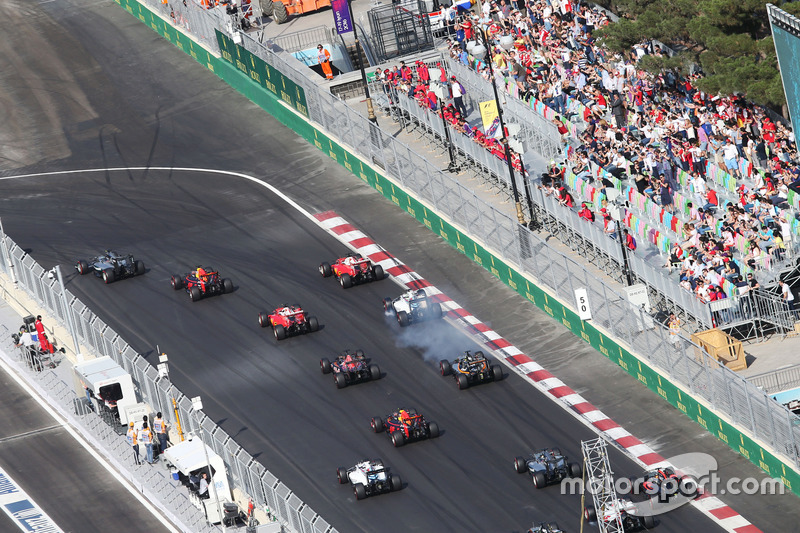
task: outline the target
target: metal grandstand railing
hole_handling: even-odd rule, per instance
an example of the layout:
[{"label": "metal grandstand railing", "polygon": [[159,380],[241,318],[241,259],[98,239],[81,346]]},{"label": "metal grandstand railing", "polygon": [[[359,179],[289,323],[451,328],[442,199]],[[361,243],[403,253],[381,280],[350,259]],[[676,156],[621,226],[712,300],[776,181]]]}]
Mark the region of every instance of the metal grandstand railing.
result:
[{"label": "metal grandstand railing", "polygon": [[800,364],[789,367],[775,370],[748,377],[748,381],[763,390],[768,394],[772,394],[800,387]]},{"label": "metal grandstand railing", "polygon": [[329,27],[325,26],[318,26],[309,29],[281,35],[271,39],[272,43],[291,53],[316,47],[319,43],[330,44],[334,42],[334,38],[333,33]]}]

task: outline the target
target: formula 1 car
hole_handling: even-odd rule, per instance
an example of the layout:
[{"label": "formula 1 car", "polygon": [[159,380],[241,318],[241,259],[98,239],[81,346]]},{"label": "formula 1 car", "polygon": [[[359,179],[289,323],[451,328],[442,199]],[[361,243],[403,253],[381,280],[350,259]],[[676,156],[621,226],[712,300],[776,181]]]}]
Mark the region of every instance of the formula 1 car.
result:
[{"label": "formula 1 car", "polygon": [[387,435],[395,447],[401,447],[407,442],[412,442],[420,440],[435,438],[439,436],[439,429],[437,423],[428,421],[414,409],[398,409],[384,420],[380,417],[373,417],[371,421],[371,427],[375,433],[379,433],[385,430]]},{"label": "formula 1 car", "polygon": [[379,265],[373,265],[369,259],[365,259],[359,254],[353,253],[349,253],[346,257],[339,258],[332,263],[324,262],[320,264],[319,269],[320,274],[324,277],[329,277],[334,274],[338,279],[341,286],[346,290],[356,284],[370,282],[384,279],[384,273],[383,268]]},{"label": "formula 1 car", "polygon": [[402,486],[401,478],[397,475],[391,474],[389,472],[380,459],[363,461],[348,469],[341,467],[337,469],[338,480],[340,484],[350,483],[353,487],[354,493],[358,501],[370,496],[401,490]]},{"label": "formula 1 car", "polygon": [[363,351],[358,350],[354,352],[346,351],[331,361],[327,358],[322,358],[320,361],[321,370],[323,374],[328,374],[333,373],[334,380],[338,389],[342,389],[348,385],[367,381],[380,379],[381,373],[377,364],[368,364],[367,360]]},{"label": "formula 1 car", "polygon": [[395,315],[400,326],[405,327],[412,323],[427,320],[440,319],[443,315],[441,305],[437,302],[430,300],[423,289],[409,289],[400,296],[394,299],[388,298],[384,298],[384,310],[387,315]]},{"label": "formula 1 car", "polygon": [[443,376],[452,374],[457,382],[458,388],[463,390],[474,384],[479,384],[492,381],[497,381],[502,380],[503,376],[502,370],[499,365],[490,365],[482,351],[477,351],[474,354],[467,350],[464,357],[456,359],[452,362],[445,360],[440,360],[440,371]]},{"label": "formula 1 car", "polygon": [[536,488],[542,488],[548,485],[558,483],[568,477],[574,477],[578,478],[582,476],[582,468],[580,464],[576,462],[569,463],[566,456],[565,457],[557,447],[550,449],[546,449],[530,454],[528,458],[520,456],[515,458],[515,468],[518,473],[529,473]]},{"label": "formula 1 car", "polygon": [[[600,515],[605,524],[615,521],[618,515],[621,519],[624,533],[649,529],[655,527],[655,518],[651,515],[647,515],[639,516],[631,513],[639,509],[632,501],[625,499],[617,499],[617,508],[608,508]],[[597,510],[593,507],[586,507],[584,510],[584,517],[589,522],[596,522],[598,519]]]},{"label": "formula 1 car", "polygon": [[144,274],[145,270],[144,262],[140,260],[135,260],[132,254],[123,255],[111,250],[106,250],[101,254],[87,261],[79,260],[76,264],[75,268],[80,275],[84,275],[92,271],[97,277],[101,277],[106,284],[112,283],[117,280]]},{"label": "formula 1 car", "polygon": [[528,533],[566,533],[555,523],[540,523],[539,525],[535,525],[531,527],[528,531]]},{"label": "formula 1 car", "polygon": [[690,476],[685,475],[681,476],[676,473],[671,467],[662,467],[646,471],[643,475],[632,480],[633,490],[633,494],[639,495],[646,499],[652,497],[656,497],[659,502],[664,502],[672,498],[680,496],[684,498],[693,499],[698,495],[698,489],[697,482]]},{"label": "formula 1 car", "polygon": [[231,280],[227,278],[222,278],[219,273],[210,267],[197,267],[197,269],[183,275],[173,275],[171,278],[171,283],[174,290],[178,290],[184,288],[189,295],[192,301],[196,302],[207,296],[232,292],[234,288]]},{"label": "formula 1 car", "polygon": [[271,314],[263,313],[259,313],[258,317],[260,327],[272,326],[274,335],[277,340],[282,340],[289,336],[304,334],[317,331],[319,328],[318,320],[312,316],[308,316],[298,304],[292,305],[285,304],[283,307],[275,309]]}]

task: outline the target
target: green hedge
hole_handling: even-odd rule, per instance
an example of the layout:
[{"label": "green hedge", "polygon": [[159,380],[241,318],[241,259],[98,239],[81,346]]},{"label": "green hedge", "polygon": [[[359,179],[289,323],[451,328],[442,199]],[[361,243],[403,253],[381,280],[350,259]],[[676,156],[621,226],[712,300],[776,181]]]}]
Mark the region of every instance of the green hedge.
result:
[{"label": "green hedge", "polygon": [[210,53],[134,0],[114,0],[129,12],[217,75],[231,86],[362,180],[437,234],[450,244],[545,312],[679,410],[773,477],[781,479],[790,490],[800,496],[800,474],[729,423],[712,412],[592,325],[583,321],[569,308],[521,275],[503,261],[439,216],[384,176],[305,120],[307,112],[303,90],[278,71],[235,44],[217,31],[217,38],[224,55],[224,60]]}]

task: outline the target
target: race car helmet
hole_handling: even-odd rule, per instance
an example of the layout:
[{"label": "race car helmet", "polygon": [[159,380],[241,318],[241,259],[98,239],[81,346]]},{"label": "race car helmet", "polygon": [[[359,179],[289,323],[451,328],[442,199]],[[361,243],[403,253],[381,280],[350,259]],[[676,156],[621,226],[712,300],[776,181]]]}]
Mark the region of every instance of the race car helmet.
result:
[{"label": "race car helmet", "polygon": [[424,289],[418,289],[415,294],[416,297],[421,298],[425,297],[426,294],[425,293]]}]

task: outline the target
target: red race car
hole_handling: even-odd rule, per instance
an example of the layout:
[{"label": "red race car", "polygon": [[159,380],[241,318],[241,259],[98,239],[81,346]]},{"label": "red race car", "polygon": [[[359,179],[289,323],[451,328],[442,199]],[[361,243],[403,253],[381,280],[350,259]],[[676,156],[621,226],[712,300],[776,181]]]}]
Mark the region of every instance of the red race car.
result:
[{"label": "red race car", "polygon": [[373,417],[371,421],[371,426],[374,432],[378,433],[385,430],[390,440],[395,447],[403,446],[407,442],[435,438],[439,436],[439,429],[437,423],[428,421],[414,409],[399,409],[386,417],[385,421],[380,417]]},{"label": "red race car", "polygon": [[227,278],[221,278],[218,272],[209,267],[202,267],[198,266],[195,270],[183,275],[173,275],[171,278],[171,283],[174,290],[178,290],[184,288],[189,295],[191,300],[195,302],[208,295],[227,293],[233,292],[234,288],[231,280]]},{"label": "red race car", "polygon": [[317,331],[320,328],[316,317],[308,316],[300,306],[296,304],[292,306],[287,304],[282,307],[275,309],[271,314],[263,313],[259,313],[259,325],[262,327],[272,326],[276,340],[283,340],[288,336],[308,333]]},{"label": "red race car", "polygon": [[324,262],[320,264],[319,269],[320,274],[324,277],[329,277],[334,274],[338,279],[341,286],[346,289],[351,287],[355,284],[364,283],[384,279],[385,275],[382,266],[375,264],[374,266],[371,261],[356,253],[350,253],[345,257],[339,258],[331,264]]}]

